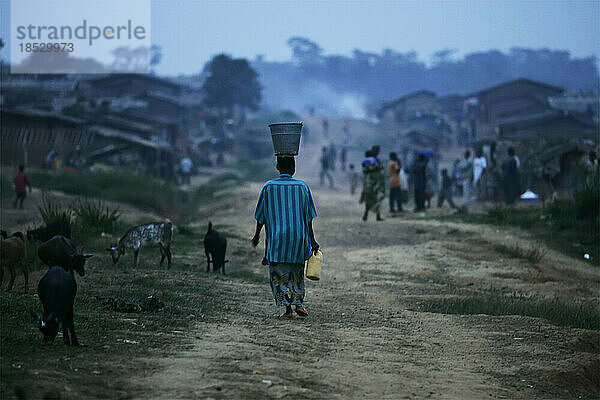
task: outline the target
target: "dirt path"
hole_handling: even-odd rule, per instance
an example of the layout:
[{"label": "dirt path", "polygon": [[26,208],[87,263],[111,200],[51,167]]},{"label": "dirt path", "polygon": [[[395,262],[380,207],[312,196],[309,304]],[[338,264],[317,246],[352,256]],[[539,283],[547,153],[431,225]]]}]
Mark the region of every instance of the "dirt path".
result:
[{"label": "dirt path", "polygon": [[[491,288],[540,295],[559,295],[566,300],[573,296],[595,298],[600,280],[598,271],[551,251],[540,264],[532,265],[517,259],[509,259],[494,250],[494,244],[512,242],[528,243],[528,239],[517,232],[499,231],[489,227],[441,223],[404,217],[364,223],[360,220],[361,211],[355,199],[341,190],[323,190],[312,183],[319,214],[314,228],[326,259],[321,282],[307,282],[306,306],[310,313],[309,319],[279,322],[268,284],[226,279],[219,282],[227,296],[214,298],[223,316],[218,320],[200,322],[186,335],[185,349],[171,356],[143,360],[157,367],[152,374],[131,380],[132,391],[139,399],[238,398],[371,398],[375,399],[430,398],[478,399],[487,398],[590,398],[600,395],[598,380],[599,336],[597,332],[558,327],[540,319],[519,316],[445,315],[418,311],[421,302],[471,295]],[[237,205],[230,210],[211,214],[213,222],[235,227],[235,236],[249,239],[253,231],[253,210],[258,184],[236,189]],[[260,265],[262,247],[248,251],[249,240],[238,240],[230,250],[229,272],[249,266],[266,277],[266,269]]]}]

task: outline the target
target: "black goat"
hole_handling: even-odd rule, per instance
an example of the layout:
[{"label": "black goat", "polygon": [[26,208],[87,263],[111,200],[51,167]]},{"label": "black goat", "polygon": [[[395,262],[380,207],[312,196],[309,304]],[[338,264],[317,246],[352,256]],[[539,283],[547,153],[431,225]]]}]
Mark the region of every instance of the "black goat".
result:
[{"label": "black goat", "polygon": [[220,269],[223,274],[225,274],[225,263],[229,261],[225,259],[227,243],[226,239],[218,232],[212,228],[212,223],[209,221],[208,230],[204,238],[204,246],[207,259],[207,272],[210,272],[211,257],[212,255],[213,271],[214,273]]},{"label": "black goat", "polygon": [[[53,342],[59,329],[59,324],[62,323],[63,333],[63,340],[66,345],[78,346],[79,344],[74,330],[73,313],[73,307],[74,301],[77,291],[77,285],[74,278],[71,273],[58,266],[54,266],[49,269],[47,273],[43,276],[38,285],[38,295],[43,307],[43,315],[32,312],[32,316],[38,321],[40,330],[44,336],[44,343],[49,342]],[[71,333],[71,340],[69,337],[69,329]]]},{"label": "black goat", "polygon": [[63,213],[61,218],[53,222],[46,226],[41,226],[33,230],[27,230],[27,237],[28,241],[37,240],[41,242],[45,242],[57,235],[60,235],[70,239],[71,237],[71,225],[70,221],[64,213]]},{"label": "black goat", "polygon": [[85,275],[84,265],[87,259],[94,255],[88,254],[83,254],[77,251],[75,246],[71,240],[58,234],[51,239],[41,244],[38,248],[38,256],[43,263],[50,267],[59,266],[72,273],[75,271],[81,276]]}]

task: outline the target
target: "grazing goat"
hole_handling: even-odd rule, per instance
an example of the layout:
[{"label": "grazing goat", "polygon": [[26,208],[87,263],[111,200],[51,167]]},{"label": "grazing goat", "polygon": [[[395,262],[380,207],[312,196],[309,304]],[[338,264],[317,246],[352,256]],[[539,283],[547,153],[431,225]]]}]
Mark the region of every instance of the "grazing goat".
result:
[{"label": "grazing goat", "polygon": [[23,272],[25,284],[24,283],[25,292],[28,292],[28,272],[27,267],[24,261],[26,256],[24,236],[21,232],[16,232],[10,237],[0,241],[0,286],[2,285],[4,272],[4,268],[8,267],[11,275],[11,279],[7,288],[8,291],[12,290],[16,275],[15,267],[20,266]]},{"label": "grazing goat", "polygon": [[155,222],[130,228],[115,246],[107,249],[110,253],[114,264],[117,264],[120,256],[125,254],[126,249],[133,249],[134,259],[134,265],[137,269],[139,262],[139,252],[140,248],[147,245],[158,244],[160,249],[161,255],[160,265],[162,265],[166,256],[168,260],[168,269],[171,265],[172,254],[170,249],[173,229],[171,221],[165,222]]},{"label": "grazing goat", "polygon": [[225,274],[225,263],[229,261],[225,259],[227,243],[226,239],[218,232],[212,228],[212,223],[209,221],[208,230],[204,238],[204,246],[207,259],[207,272],[210,272],[211,257],[212,255],[213,273],[221,269],[222,274]]},{"label": "grazing goat", "polygon": [[[38,295],[43,307],[43,315],[32,312],[32,316],[38,321],[40,330],[44,336],[44,343],[49,342],[53,342],[59,329],[59,324],[62,323],[63,333],[63,340],[66,345],[78,346],[79,344],[74,330],[73,313],[73,307],[74,301],[77,291],[77,286],[73,275],[57,265],[49,269],[47,273],[43,276],[38,285]],[[71,333],[71,341],[68,334],[69,329]]]},{"label": "grazing goat", "polygon": [[41,244],[38,248],[38,256],[43,263],[50,267],[59,266],[72,273],[75,271],[81,276],[85,275],[84,265],[87,259],[94,255],[88,254],[82,254],[81,252],[77,252],[75,246],[70,239],[60,235],[56,235],[51,239]]},{"label": "grazing goat", "polygon": [[41,226],[36,229],[27,231],[27,237],[28,241],[37,240],[41,242],[45,242],[57,235],[61,235],[67,238],[71,239],[71,223],[67,217],[63,212],[61,219],[57,220],[46,226]]}]

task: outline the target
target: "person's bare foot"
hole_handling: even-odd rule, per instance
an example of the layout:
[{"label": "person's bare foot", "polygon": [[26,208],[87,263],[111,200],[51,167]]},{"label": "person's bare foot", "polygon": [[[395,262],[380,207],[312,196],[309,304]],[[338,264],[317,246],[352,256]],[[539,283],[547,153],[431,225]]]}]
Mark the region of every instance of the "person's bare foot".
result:
[{"label": "person's bare foot", "polygon": [[308,317],[309,314],[308,313],[304,308],[300,306],[296,306],[295,310],[296,314],[297,314],[302,317]]}]

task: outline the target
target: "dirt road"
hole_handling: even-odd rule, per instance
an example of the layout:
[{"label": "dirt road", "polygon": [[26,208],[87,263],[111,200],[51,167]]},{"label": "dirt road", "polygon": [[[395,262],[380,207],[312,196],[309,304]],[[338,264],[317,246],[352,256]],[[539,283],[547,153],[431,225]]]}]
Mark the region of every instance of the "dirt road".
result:
[{"label": "dirt road", "polygon": [[[600,345],[598,332],[558,327],[542,319],[518,316],[446,315],[419,311],[421,302],[473,295],[491,288],[568,299],[574,296],[593,298],[598,293],[599,271],[551,251],[538,265],[508,258],[494,250],[494,244],[518,241],[525,245],[530,241],[517,232],[499,231],[491,227],[441,223],[408,216],[364,223],[360,219],[361,211],[356,201],[344,190],[325,190],[312,183],[319,215],[314,228],[325,256],[322,281],[307,283],[306,305],[310,318],[283,322],[278,320],[268,284],[225,279],[218,282],[225,296],[213,299],[220,310],[220,319],[197,323],[183,341],[186,347],[174,355],[143,360],[156,367],[151,374],[130,380],[131,393],[139,393],[138,398],[227,398],[259,399],[268,398],[371,398],[375,399],[430,398],[459,399],[508,398],[591,398],[600,395],[598,378]],[[216,225],[227,225],[237,239],[231,242],[229,272],[248,268],[266,277],[266,268],[260,265],[263,247],[249,251],[249,240],[253,231],[253,209],[259,185],[249,185],[237,189],[231,197],[239,199],[233,209],[209,215]]]}]

